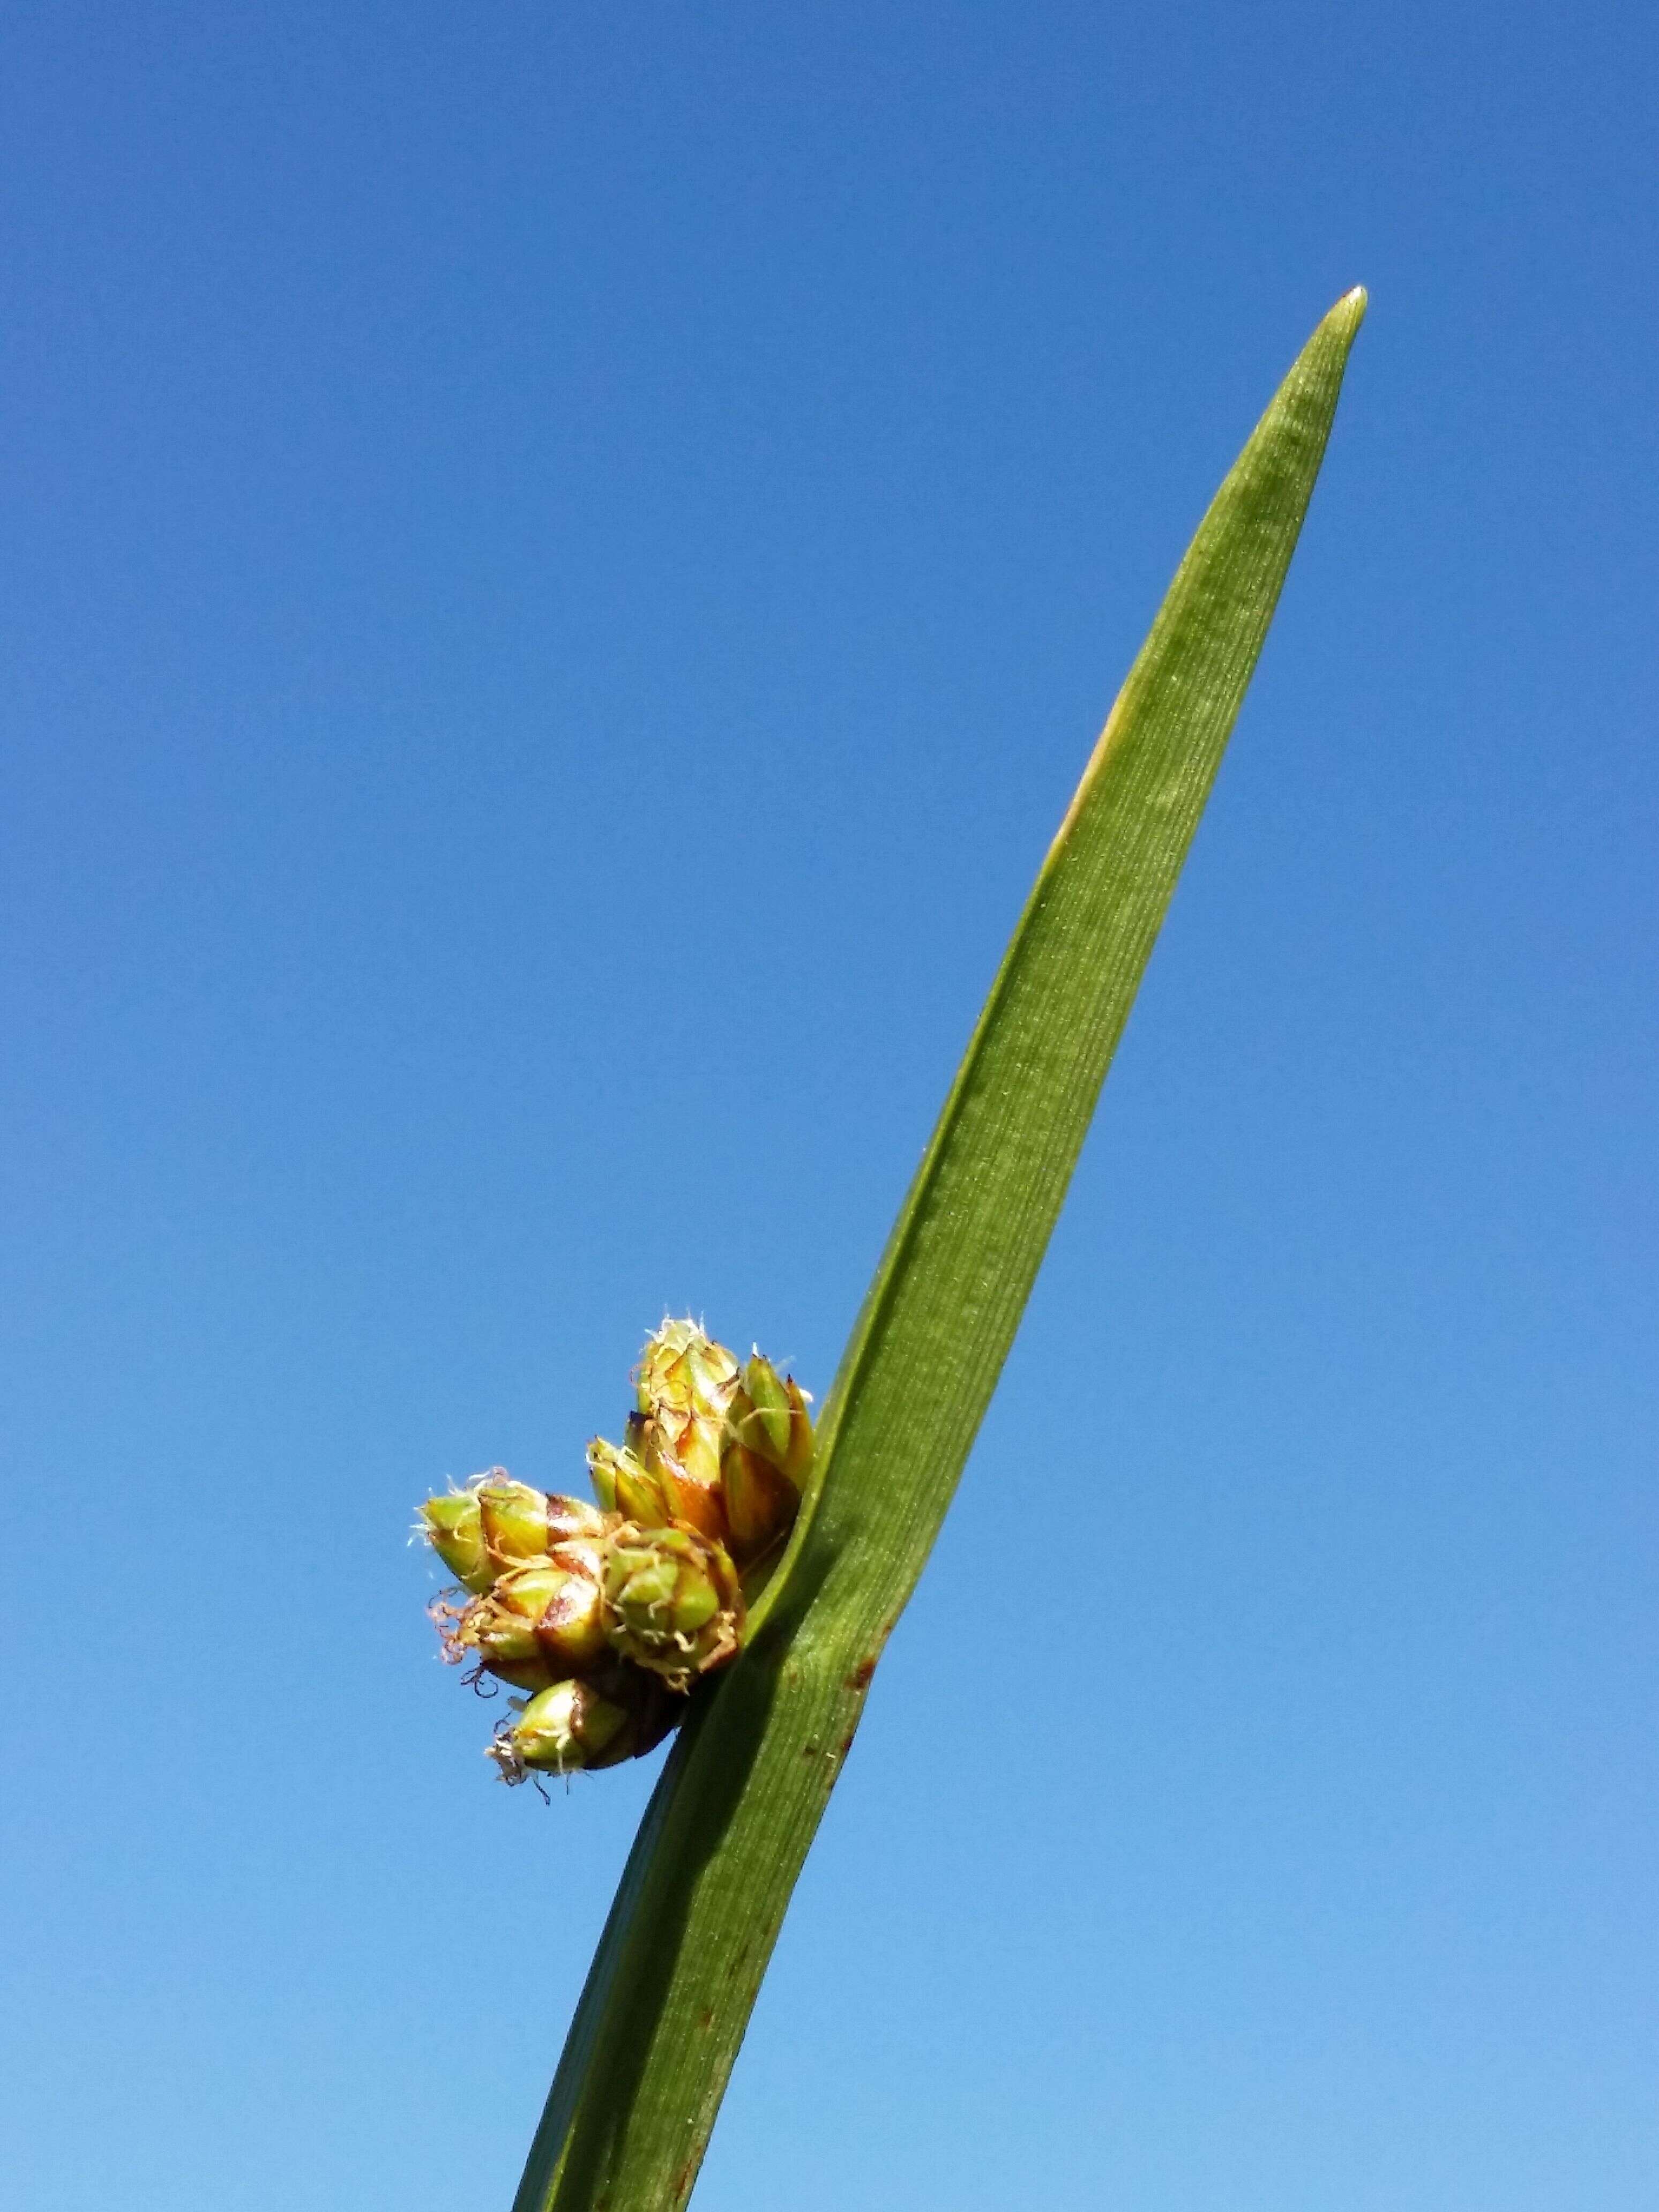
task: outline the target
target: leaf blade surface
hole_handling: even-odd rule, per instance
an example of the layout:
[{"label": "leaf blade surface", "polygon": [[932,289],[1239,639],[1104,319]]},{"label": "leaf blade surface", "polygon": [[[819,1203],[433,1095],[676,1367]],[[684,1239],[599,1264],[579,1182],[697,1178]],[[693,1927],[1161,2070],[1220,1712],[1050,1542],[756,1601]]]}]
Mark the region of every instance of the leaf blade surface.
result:
[{"label": "leaf blade surface", "polygon": [[1330,311],[1294,365],[1201,523],[1116,702],[1034,888],[853,1332],[820,1425],[815,1486],[782,1571],[758,1609],[738,1662],[709,1685],[671,1754],[630,1856],[515,2201],[514,2212],[674,2212],[688,2197],[790,1893],[854,1734],[882,1645],[921,1574],[1018,1325],[1097,1098],[1267,629],[1321,463],[1364,295],[1355,291]]}]

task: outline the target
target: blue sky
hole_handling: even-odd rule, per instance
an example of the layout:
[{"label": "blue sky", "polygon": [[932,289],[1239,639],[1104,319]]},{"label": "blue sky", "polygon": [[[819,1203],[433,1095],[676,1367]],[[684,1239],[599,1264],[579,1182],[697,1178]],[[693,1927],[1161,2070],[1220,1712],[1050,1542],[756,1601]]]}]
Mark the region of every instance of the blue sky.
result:
[{"label": "blue sky", "polygon": [[[769,1348],[821,1390],[1031,874],[1190,527],[1317,315],[1355,281],[1373,302],[1282,610],[1000,1393],[799,1887],[696,2200],[709,2210],[1623,2212],[1658,2195],[1654,1358],[1656,21],[1636,6],[734,5],[52,5],[12,9],[0,82],[0,903],[3,904],[0,1400],[9,1527],[0,2103],[18,2212],[505,2206],[653,1767],[599,1778],[544,1808],[489,1778],[481,1710],[436,1663],[408,1516],[424,1489],[491,1462],[567,1487],[665,1307]],[[1030,1566],[1029,1608],[981,1644],[975,1561],[1013,1534]],[[1044,1560],[1097,1554],[1098,1615],[1055,1615]]]}]

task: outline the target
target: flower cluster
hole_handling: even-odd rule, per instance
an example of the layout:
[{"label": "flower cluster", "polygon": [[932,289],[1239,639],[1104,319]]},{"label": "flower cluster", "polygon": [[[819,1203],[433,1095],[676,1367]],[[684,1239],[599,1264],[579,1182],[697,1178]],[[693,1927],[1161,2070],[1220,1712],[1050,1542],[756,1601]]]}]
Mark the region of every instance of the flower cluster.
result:
[{"label": "flower cluster", "polygon": [[497,1468],[422,1505],[418,1529],[460,1585],[433,1607],[447,1658],[528,1692],[498,1729],[489,1752],[507,1781],[521,1782],[532,1771],[606,1767],[650,1750],[678,1723],[696,1681],[734,1657],[744,1640],[745,1591],[753,1595],[774,1567],[795,1519],[814,1448],[806,1395],[757,1352],[744,1364],[689,1321],[666,1322],[647,1341],[623,1446],[594,1438],[586,1456],[598,1504],[538,1491]]}]

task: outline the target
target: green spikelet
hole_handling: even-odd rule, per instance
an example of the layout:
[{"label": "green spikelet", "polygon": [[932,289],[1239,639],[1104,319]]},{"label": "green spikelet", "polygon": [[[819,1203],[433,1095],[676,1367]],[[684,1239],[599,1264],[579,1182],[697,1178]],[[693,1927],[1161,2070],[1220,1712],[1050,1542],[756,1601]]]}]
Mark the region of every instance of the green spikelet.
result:
[{"label": "green spikelet", "polygon": [[503,1468],[495,1468],[472,1478],[465,1489],[427,1499],[421,1508],[420,1532],[462,1586],[475,1593],[486,1592],[501,1575],[548,1555],[559,1545],[574,1540],[595,1540],[605,1533],[605,1515],[580,1498],[548,1494],[513,1479]]},{"label": "green spikelet", "polygon": [[629,1447],[619,1449],[596,1437],[587,1445],[587,1462],[592,1482],[603,1510],[638,1525],[650,1527],[665,1526],[674,1518],[672,1504],[659,1476],[650,1471],[635,1450]]},{"label": "green spikelet", "polygon": [[548,1556],[560,1547],[574,1540],[599,1539],[605,1531],[605,1516],[583,1499],[561,1494],[548,1494],[512,1479],[501,1468],[481,1479],[477,1489],[482,1532],[487,1553],[498,1575]]},{"label": "green spikelet", "polygon": [[678,1722],[684,1704],[655,1675],[615,1662],[598,1677],[570,1679],[543,1690],[498,1729],[489,1751],[505,1781],[518,1784],[537,1771],[568,1772],[615,1765],[653,1749]]},{"label": "green spikelet", "polygon": [[745,1568],[778,1549],[793,1525],[813,1455],[813,1430],[805,1395],[791,1377],[781,1377],[769,1362],[756,1350],[733,1388],[726,1406],[721,1443],[721,1481],[729,1548],[738,1565]]},{"label": "green spikelet", "polygon": [[489,1590],[474,1598],[446,1632],[446,1656],[459,1662],[475,1653],[478,1668],[520,1688],[538,1689],[588,1670],[609,1658],[603,1599],[606,1540],[561,1544],[544,1558],[500,1576]]},{"label": "green spikelet", "polygon": [[483,1538],[480,1507],[476,1490],[470,1489],[428,1498],[420,1509],[420,1532],[441,1560],[463,1587],[476,1593],[487,1589],[495,1577]]},{"label": "green spikelet", "polygon": [[720,1480],[720,1455],[725,1413],[738,1380],[738,1364],[732,1354],[689,1320],[667,1322],[647,1340],[636,1374],[636,1408],[629,1423],[628,1445],[659,1488],[670,1519],[683,1522],[721,1542],[726,1534]]},{"label": "green spikelet", "polygon": [[609,1540],[605,1571],[605,1623],[611,1643],[622,1656],[660,1675],[672,1689],[687,1691],[698,1676],[727,1662],[739,1649],[744,1613],[738,1571],[723,1546],[684,1524],[647,1529],[625,1525]]}]

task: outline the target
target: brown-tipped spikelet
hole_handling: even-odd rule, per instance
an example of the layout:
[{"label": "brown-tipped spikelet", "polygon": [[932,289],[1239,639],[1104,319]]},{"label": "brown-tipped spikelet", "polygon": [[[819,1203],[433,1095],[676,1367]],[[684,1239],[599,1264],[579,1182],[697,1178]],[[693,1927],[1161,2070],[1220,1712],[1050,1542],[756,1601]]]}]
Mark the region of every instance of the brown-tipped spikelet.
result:
[{"label": "brown-tipped spikelet", "polygon": [[428,1498],[421,1508],[421,1533],[462,1586],[476,1593],[486,1592],[501,1575],[548,1555],[562,1542],[602,1537],[607,1525],[605,1514],[582,1498],[546,1493],[514,1480],[499,1466],[473,1478],[464,1490]]},{"label": "brown-tipped spikelet", "polygon": [[746,1364],[728,1400],[722,1434],[721,1478],[729,1548],[739,1565],[744,1567],[772,1553],[787,1537],[796,1517],[813,1453],[812,1425],[805,1396],[791,1376],[781,1376],[757,1349]]},{"label": "brown-tipped spikelet", "polygon": [[720,1485],[720,1449],[725,1411],[738,1378],[738,1364],[732,1354],[689,1321],[668,1321],[647,1340],[636,1374],[636,1409],[629,1420],[628,1445],[659,1489],[668,1519],[681,1521],[722,1541],[726,1529]]},{"label": "brown-tipped spikelet", "polygon": [[489,1556],[499,1574],[550,1555],[557,1548],[574,1540],[593,1540],[605,1534],[605,1516],[584,1499],[561,1494],[548,1494],[512,1480],[503,1470],[494,1470],[478,1484],[482,1532]]},{"label": "brown-tipped spikelet", "polygon": [[603,1599],[605,1542],[576,1540],[558,1546],[544,1558],[501,1576],[489,1591],[472,1599],[447,1636],[447,1656],[459,1661],[472,1652],[480,1668],[523,1689],[538,1689],[592,1669],[609,1658]]},{"label": "brown-tipped spikelet", "polygon": [[723,1545],[681,1523],[664,1528],[645,1529],[625,1525],[609,1540],[605,1571],[605,1624],[611,1644],[621,1655],[660,1675],[674,1690],[687,1691],[697,1677],[731,1659],[740,1646],[744,1613],[742,1593],[736,1569]]}]

